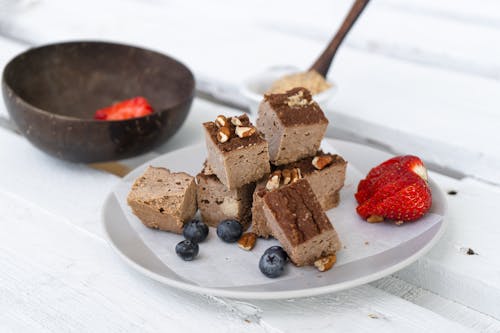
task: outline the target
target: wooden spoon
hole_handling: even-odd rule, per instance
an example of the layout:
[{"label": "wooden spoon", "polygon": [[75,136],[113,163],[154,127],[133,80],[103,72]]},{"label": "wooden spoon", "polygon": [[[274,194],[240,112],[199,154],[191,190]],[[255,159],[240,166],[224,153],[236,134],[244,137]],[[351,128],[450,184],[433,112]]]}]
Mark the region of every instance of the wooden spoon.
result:
[{"label": "wooden spoon", "polygon": [[338,48],[366,6],[370,0],[355,0],[355,1],[340,28],[328,45],[321,55],[317,59],[314,63],[309,70],[315,70],[324,77],[326,77],[331,64],[334,57]]}]

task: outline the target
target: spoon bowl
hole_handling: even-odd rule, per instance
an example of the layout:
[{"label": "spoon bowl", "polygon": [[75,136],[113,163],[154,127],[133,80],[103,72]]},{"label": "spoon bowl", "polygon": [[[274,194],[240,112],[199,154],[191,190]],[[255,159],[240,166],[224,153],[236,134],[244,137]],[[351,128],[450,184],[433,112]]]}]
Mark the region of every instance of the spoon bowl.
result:
[{"label": "spoon bowl", "polygon": [[[245,98],[252,114],[256,114],[260,103],[263,99],[264,94],[266,93],[275,81],[289,74],[300,72],[301,70],[293,66],[275,66],[257,75],[250,77],[243,82],[240,91]],[[328,81],[331,85],[331,87],[320,93],[313,96],[314,100],[323,108],[325,108],[327,103],[336,92],[338,88],[334,82]]]}]

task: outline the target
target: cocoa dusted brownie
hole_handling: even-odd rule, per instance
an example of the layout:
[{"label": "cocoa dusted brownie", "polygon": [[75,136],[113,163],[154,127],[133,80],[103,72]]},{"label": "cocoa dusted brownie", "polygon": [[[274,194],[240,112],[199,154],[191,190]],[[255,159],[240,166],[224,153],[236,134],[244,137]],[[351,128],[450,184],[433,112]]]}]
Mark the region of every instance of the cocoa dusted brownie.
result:
[{"label": "cocoa dusted brownie", "polygon": [[340,249],[341,244],[337,234],[331,223],[321,207],[308,181],[300,178],[298,181],[268,193],[263,198],[263,209],[268,225],[276,239],[280,242],[294,264],[298,266],[311,265],[317,260],[334,254]]},{"label": "cocoa dusted brownie", "polygon": [[320,151],[318,151],[316,156],[303,159],[283,166],[275,167],[272,176],[279,175],[279,186],[266,185],[271,178],[259,181],[253,194],[252,217],[252,230],[260,237],[267,238],[272,235],[271,230],[267,227],[266,220],[263,214],[262,199],[269,191],[290,183],[286,178],[293,174],[294,169],[300,170],[299,175],[304,179],[308,180],[320,204],[325,211],[335,207],[339,204],[340,198],[340,190],[344,185],[347,162],[341,156]]},{"label": "cocoa dusted brownie", "polygon": [[268,145],[267,141],[262,137],[260,132],[251,124],[247,115],[243,115],[238,117],[233,117],[227,118],[223,116],[218,116],[215,122],[207,122],[203,124],[206,135],[207,157],[208,163],[221,182],[230,189],[235,189],[258,180],[270,172]]},{"label": "cocoa dusted brownie", "polygon": [[255,188],[255,183],[246,184],[239,188],[230,190],[223,184],[220,181],[205,161],[204,169],[196,176],[197,184],[197,203],[203,220],[208,226],[216,227],[223,219],[234,219],[241,223],[245,230],[249,227],[251,220],[252,194]]},{"label": "cocoa dusted brownie", "polygon": [[322,207],[325,211],[338,206],[340,196],[339,193],[344,184],[346,173],[347,162],[340,156],[336,154],[325,153],[320,150],[315,156],[309,157],[303,159],[277,168],[278,170],[299,168],[301,172],[302,177],[308,180]]},{"label": "cocoa dusted brownie", "polygon": [[319,147],[328,125],[328,121],[318,104],[312,100],[311,94],[307,89],[298,87],[281,94],[266,94],[259,107],[257,123],[257,127],[263,134],[269,145],[270,162],[275,165],[284,165],[310,156],[314,156]]},{"label": "cocoa dusted brownie", "polygon": [[127,198],[127,201],[133,212],[147,227],[182,234],[183,225],[188,221],[193,218],[197,210],[196,201],[196,185],[193,177],[184,172],[174,173],[165,168],[149,166],[143,174],[136,179]]}]

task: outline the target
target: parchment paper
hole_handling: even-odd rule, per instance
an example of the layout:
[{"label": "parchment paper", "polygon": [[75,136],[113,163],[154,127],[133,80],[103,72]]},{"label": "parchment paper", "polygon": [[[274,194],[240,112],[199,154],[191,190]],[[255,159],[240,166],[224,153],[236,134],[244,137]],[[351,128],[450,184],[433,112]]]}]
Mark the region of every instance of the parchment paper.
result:
[{"label": "parchment paper", "polygon": [[[172,270],[184,278],[204,287],[227,287],[269,283],[276,282],[277,279],[269,279],[262,275],[258,267],[259,258],[268,247],[279,244],[276,240],[270,240],[258,239],[256,246],[252,251],[244,251],[235,244],[227,244],[218,239],[214,228],[210,228],[210,233],[206,241],[200,244],[200,254],[194,261],[186,262],[179,258],[175,252],[175,245],[183,239],[182,235],[154,230],[145,227],[133,213],[125,201],[134,179],[126,179],[115,188],[114,192],[127,218],[128,222],[147,246]],[[415,223],[407,223],[400,226],[388,223],[380,223],[372,224],[362,221],[355,212],[356,205],[354,194],[357,184],[363,176],[352,163],[348,163],[345,186],[341,191],[341,200],[339,206],[328,211],[327,214],[338,233],[344,248],[338,253],[336,266],[331,270],[322,274],[335,274],[335,267],[378,254],[420,235],[438,222],[441,216],[430,213]],[[179,162],[175,157],[175,152],[171,154],[169,159],[156,166],[171,168],[176,171],[185,170],[201,169],[201,165],[204,159],[203,151],[194,151],[188,161],[185,157]],[[284,275],[278,279],[288,279],[311,274],[317,275],[318,271],[311,267],[298,268],[293,265],[289,264]],[[331,152],[335,152],[334,148],[327,144],[323,144],[323,150]],[[182,163],[187,166],[182,169]]]}]

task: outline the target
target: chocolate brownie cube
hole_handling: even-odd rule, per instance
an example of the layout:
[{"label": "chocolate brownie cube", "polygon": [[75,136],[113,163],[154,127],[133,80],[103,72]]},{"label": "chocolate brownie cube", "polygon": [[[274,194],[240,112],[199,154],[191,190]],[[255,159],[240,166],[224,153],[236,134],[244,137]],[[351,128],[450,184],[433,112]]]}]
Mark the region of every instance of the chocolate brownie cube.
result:
[{"label": "chocolate brownie cube", "polygon": [[215,227],[224,219],[234,219],[241,223],[245,230],[249,227],[251,220],[252,195],[255,187],[255,183],[251,183],[244,185],[239,188],[230,190],[223,184],[212,171],[210,167],[205,163],[203,170],[196,176],[197,184],[197,202],[203,221],[210,226]]},{"label": "chocolate brownie cube", "polygon": [[318,259],[326,256],[335,254],[340,249],[341,245],[337,234],[331,223],[321,207],[308,181],[303,178],[289,185],[267,193],[263,198],[263,209],[267,224],[275,238],[279,241],[289,256],[292,262],[298,266],[311,265]]},{"label": "chocolate brownie cube", "polygon": [[284,165],[301,159],[307,157],[315,155],[327,129],[328,121],[318,104],[312,100],[311,92],[304,88],[295,88],[282,94],[266,94],[259,107],[257,123],[257,127],[263,134],[269,145],[270,162],[275,165]]},{"label": "chocolate brownie cube", "polygon": [[256,181],[270,172],[268,146],[267,141],[263,139],[260,132],[251,124],[247,115],[241,115],[243,116],[227,118],[219,116],[215,122],[207,122],[203,124],[206,135],[207,157],[208,163],[220,181],[231,190]]},{"label": "chocolate brownie cube", "polygon": [[339,193],[344,184],[346,173],[347,162],[340,156],[336,154],[325,153],[320,150],[315,155],[277,168],[278,170],[298,168],[301,170],[301,174],[303,178],[308,180],[324,211],[337,207],[340,197]]},{"label": "chocolate brownie cube", "polygon": [[136,179],[127,198],[127,201],[133,212],[147,227],[181,234],[185,223],[194,217],[197,209],[196,202],[196,185],[193,177],[184,172],[174,173],[165,168],[149,166],[143,174]]},{"label": "chocolate brownie cube", "polygon": [[[340,198],[340,191],[344,184],[347,162],[339,155],[318,151],[316,156],[303,159],[283,166],[275,167],[273,171],[281,171],[281,178],[279,187],[284,186],[283,175],[285,170],[299,169],[301,175],[304,179],[308,180],[323,210],[327,210],[335,207],[339,204]],[[263,211],[263,197],[270,191],[266,189],[267,178],[257,183],[256,188],[253,194],[252,215],[252,230],[260,237],[267,238],[273,235],[267,224]]]}]

